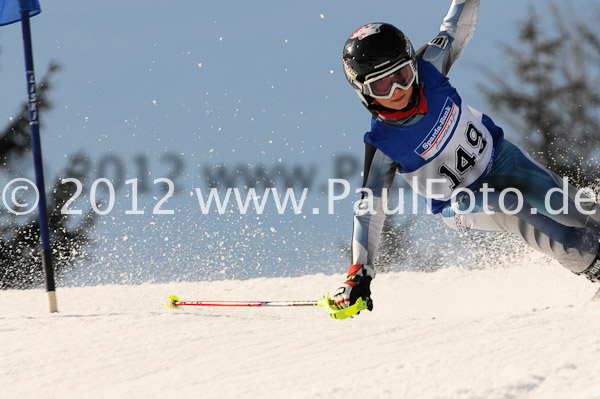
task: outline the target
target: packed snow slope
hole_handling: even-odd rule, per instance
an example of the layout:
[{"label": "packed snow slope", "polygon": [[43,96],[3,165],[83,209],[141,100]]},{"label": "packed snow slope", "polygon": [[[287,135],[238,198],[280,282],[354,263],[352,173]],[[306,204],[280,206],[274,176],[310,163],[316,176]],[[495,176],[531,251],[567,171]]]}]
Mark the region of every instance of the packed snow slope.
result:
[{"label": "packed snow slope", "polygon": [[321,308],[193,308],[170,310],[164,306],[167,295],[176,294],[183,300],[268,300],[315,299],[338,286],[344,276],[312,275],[295,278],[263,278],[255,280],[60,288],[58,294],[60,314],[48,314],[43,290],[0,291],[0,398],[261,398],[536,398],[585,399],[600,398],[600,302],[590,302],[596,287],[545,258],[533,254],[519,265],[483,270],[444,269],[431,273],[402,272],[379,274],[373,283],[374,310],[346,320],[331,320]]}]

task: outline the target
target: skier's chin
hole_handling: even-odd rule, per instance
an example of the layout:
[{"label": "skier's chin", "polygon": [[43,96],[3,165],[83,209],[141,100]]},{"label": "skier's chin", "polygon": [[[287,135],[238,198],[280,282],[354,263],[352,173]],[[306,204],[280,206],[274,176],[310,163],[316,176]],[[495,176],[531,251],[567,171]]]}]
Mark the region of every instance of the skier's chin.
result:
[{"label": "skier's chin", "polygon": [[407,107],[408,103],[408,99],[406,95],[404,94],[397,99],[392,100],[391,103],[392,106],[390,108],[398,110],[402,110]]}]

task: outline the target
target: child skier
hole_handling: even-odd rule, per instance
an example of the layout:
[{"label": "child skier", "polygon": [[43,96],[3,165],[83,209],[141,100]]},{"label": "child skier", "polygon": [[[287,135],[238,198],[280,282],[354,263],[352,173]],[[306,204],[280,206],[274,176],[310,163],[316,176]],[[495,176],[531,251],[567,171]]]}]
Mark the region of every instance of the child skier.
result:
[{"label": "child skier", "polygon": [[[466,105],[445,76],[474,34],[480,0],[454,0],[435,38],[416,52],[408,38],[394,26],[384,23],[373,23],[360,27],[346,41],[343,52],[343,67],[347,79],[364,105],[372,113],[371,130],[364,135],[365,153],[363,195],[355,214],[352,242],[352,265],[348,271],[347,279],[334,294],[335,305],[340,309],[352,305],[358,297],[371,298],[370,283],[375,274],[374,262],[385,217],[382,197],[386,196],[396,174],[400,174],[417,193],[425,197],[432,213],[440,214],[447,225],[462,232],[470,229],[511,232],[533,248],[558,260],[564,267],[593,281],[600,281],[599,241],[600,235],[600,207],[588,198],[584,201],[577,190],[533,160],[503,137],[503,131],[486,115]],[[562,192],[568,192],[568,203],[565,212],[555,212],[564,206]]]}]

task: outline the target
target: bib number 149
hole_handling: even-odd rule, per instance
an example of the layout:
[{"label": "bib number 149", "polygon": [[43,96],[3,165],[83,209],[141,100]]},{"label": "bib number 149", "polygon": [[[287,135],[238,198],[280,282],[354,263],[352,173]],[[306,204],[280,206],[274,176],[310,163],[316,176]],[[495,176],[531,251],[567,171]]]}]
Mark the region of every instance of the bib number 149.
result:
[{"label": "bib number 149", "polygon": [[[470,146],[470,148],[465,148],[460,145],[457,147],[455,155],[455,162],[454,169],[445,164],[442,164],[439,169],[439,173],[450,180],[450,187],[453,191],[460,183],[464,178],[460,178],[476,164],[478,156],[482,154],[487,145],[487,140],[483,139],[483,134],[472,124],[469,122],[465,131],[466,141]],[[477,152],[471,152],[468,150],[475,151]]]}]

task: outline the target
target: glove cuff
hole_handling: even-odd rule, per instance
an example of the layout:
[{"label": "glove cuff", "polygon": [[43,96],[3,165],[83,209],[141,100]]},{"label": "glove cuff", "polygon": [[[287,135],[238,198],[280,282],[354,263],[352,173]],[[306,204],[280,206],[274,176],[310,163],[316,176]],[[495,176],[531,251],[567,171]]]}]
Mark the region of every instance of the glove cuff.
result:
[{"label": "glove cuff", "polygon": [[359,277],[367,276],[372,278],[371,279],[375,278],[376,273],[374,268],[372,265],[362,264],[356,264],[349,267],[348,271],[347,278],[350,278],[355,275]]}]

